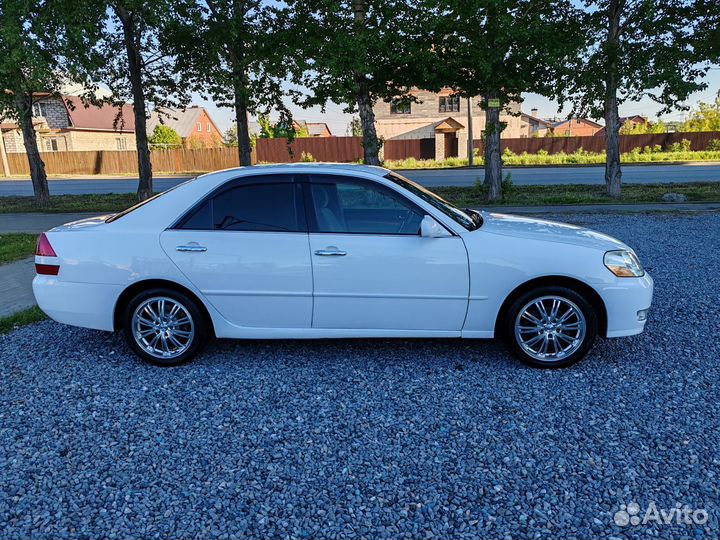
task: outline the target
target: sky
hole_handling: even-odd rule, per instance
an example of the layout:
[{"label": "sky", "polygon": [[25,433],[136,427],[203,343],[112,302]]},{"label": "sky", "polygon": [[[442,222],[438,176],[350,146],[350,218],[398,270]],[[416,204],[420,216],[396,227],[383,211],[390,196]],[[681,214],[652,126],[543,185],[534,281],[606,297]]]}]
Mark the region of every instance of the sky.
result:
[{"label": "sky", "polygon": [[[287,103],[296,120],[303,120],[311,122],[326,122],[332,133],[337,136],[342,136],[347,134],[348,125],[352,116],[343,112],[343,106],[329,102],[324,113],[319,107],[303,109],[288,102]],[[542,96],[534,94],[524,94],[524,101],[521,106],[522,110],[529,113],[533,108],[538,108],[538,114],[541,118],[564,117],[569,111],[569,106],[558,114],[558,104]],[[204,99],[198,95],[193,95],[193,103],[207,108],[211,116],[222,132],[226,131],[233,122],[233,113],[232,109],[216,107],[212,102]],[[708,87],[703,91],[694,94],[685,102],[693,108],[699,101],[710,102],[714,100],[720,90],[720,68],[716,68],[709,71],[706,80]],[[628,102],[620,106],[620,116],[628,116],[637,114],[645,116],[652,120],[657,119],[657,113],[662,108],[647,97],[639,102]],[[666,121],[682,121],[687,115],[687,111],[675,111],[660,118]]]}]

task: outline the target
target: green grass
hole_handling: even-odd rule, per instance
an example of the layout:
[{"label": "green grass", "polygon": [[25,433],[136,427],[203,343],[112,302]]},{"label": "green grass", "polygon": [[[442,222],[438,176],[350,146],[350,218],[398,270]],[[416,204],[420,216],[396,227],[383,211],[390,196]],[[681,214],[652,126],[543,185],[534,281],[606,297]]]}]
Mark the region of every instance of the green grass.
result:
[{"label": "green grass", "polygon": [[120,211],[132,206],[138,202],[136,194],[111,194],[69,195],[53,195],[49,206],[40,208],[36,205],[33,197],[23,196],[14,196],[0,197],[0,213],[33,212],[64,213],[95,212],[101,213],[106,212],[110,213]]},{"label": "green grass", "polygon": [[24,233],[6,233],[0,235],[0,264],[4,264],[32,256],[34,254],[37,239],[37,235]]},{"label": "green grass", "polygon": [[[688,202],[720,202],[720,183],[684,183],[682,184],[624,184],[622,190],[621,200],[610,199],[606,194],[604,185],[547,185],[513,186],[509,189],[505,189],[502,202],[494,205],[528,206],[570,204],[633,203],[660,203],[662,195],[671,192],[687,195]],[[486,201],[484,189],[474,185],[473,187],[445,187],[431,188],[434,192],[456,205],[462,207],[486,207],[492,205]]]},{"label": "green grass", "polygon": [[[562,153],[550,154],[542,151],[536,154],[529,154],[525,152],[521,154],[515,154],[507,150],[503,154],[503,165],[508,166],[568,165],[600,165],[605,163],[606,159],[605,153],[598,153],[586,152],[581,149],[571,154]],[[648,148],[637,148],[632,151],[621,155],[621,162],[629,164],[636,163],[669,162],[720,161],[720,151],[693,151],[661,152]],[[452,158],[438,161],[433,159],[427,160],[418,160],[414,158],[409,158],[402,160],[386,160],[384,166],[393,169],[424,169],[462,167],[468,165],[468,159]],[[476,156],[475,163],[482,166],[483,162],[482,156]]]},{"label": "green grass", "polygon": [[19,327],[35,323],[46,319],[46,315],[36,306],[19,312],[7,317],[0,318],[0,334],[5,334]]}]

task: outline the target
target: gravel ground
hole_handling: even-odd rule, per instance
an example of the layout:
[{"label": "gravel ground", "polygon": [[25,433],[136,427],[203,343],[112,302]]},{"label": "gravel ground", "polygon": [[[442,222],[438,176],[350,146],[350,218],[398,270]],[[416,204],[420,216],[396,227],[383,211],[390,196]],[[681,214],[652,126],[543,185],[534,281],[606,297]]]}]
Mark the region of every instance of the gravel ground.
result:
[{"label": "gravel ground", "polygon": [[[619,237],[633,245],[656,281],[656,298],[646,332],[637,337],[599,342],[588,358],[572,368],[556,371],[535,370],[518,363],[498,343],[418,340],[346,340],[334,342],[216,342],[194,364],[163,370],[140,363],[117,336],[44,322],[0,338],[0,538],[286,538],[604,538],[717,538],[720,470],[720,413],[718,404],[720,215],[657,215],[563,216],[559,219],[587,225]],[[633,501],[640,505],[640,518],[651,503],[668,512],[680,503],[709,512],[705,525],[615,525],[614,514]]]}]

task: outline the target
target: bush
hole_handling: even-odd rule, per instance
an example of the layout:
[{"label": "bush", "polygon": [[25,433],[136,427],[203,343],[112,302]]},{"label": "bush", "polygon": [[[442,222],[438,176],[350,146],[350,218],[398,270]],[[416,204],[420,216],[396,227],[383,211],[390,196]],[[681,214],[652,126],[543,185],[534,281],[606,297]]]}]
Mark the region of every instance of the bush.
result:
[{"label": "bush", "polygon": [[682,141],[678,143],[679,142],[672,143],[669,148],[669,152],[687,152],[691,150],[691,141],[687,139],[682,139]]},{"label": "bush", "polygon": [[713,139],[708,142],[707,149],[709,151],[720,151],[720,139]]},{"label": "bush", "polygon": [[305,162],[307,163],[312,162],[316,162],[316,160],[311,153],[307,152],[302,152],[300,158],[300,162]]}]

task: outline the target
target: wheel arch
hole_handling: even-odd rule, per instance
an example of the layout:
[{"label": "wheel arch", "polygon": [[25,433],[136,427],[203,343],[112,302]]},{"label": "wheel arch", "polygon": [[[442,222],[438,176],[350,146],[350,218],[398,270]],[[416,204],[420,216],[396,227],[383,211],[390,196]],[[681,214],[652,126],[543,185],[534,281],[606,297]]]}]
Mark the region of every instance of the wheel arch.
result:
[{"label": "wheel arch", "polygon": [[586,283],[580,280],[566,276],[550,275],[552,276],[544,276],[532,279],[518,286],[507,296],[498,312],[495,323],[495,335],[500,337],[503,333],[503,321],[509,308],[516,299],[523,294],[533,289],[544,286],[559,286],[566,287],[573,290],[587,299],[595,311],[598,321],[598,335],[606,338],[607,328],[607,310],[604,302],[596,290]]},{"label": "wheel arch", "polygon": [[204,302],[192,291],[186,287],[170,280],[160,279],[146,279],[134,283],[128,286],[120,295],[116,301],[113,316],[113,324],[114,330],[122,329],[122,314],[128,304],[132,298],[141,292],[152,289],[159,288],[165,288],[183,293],[191,298],[196,304],[207,321],[211,335],[214,336],[215,332],[213,320]]}]

